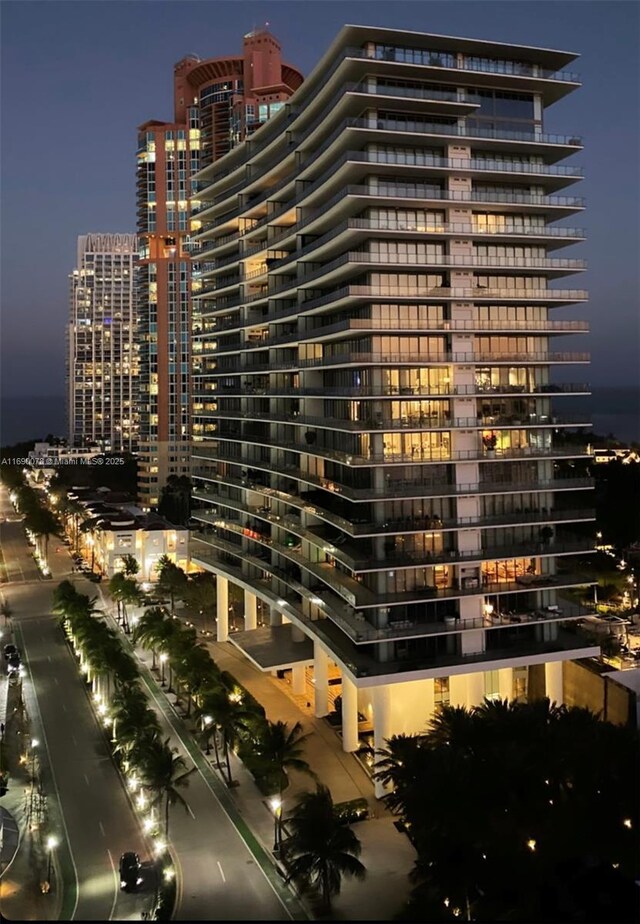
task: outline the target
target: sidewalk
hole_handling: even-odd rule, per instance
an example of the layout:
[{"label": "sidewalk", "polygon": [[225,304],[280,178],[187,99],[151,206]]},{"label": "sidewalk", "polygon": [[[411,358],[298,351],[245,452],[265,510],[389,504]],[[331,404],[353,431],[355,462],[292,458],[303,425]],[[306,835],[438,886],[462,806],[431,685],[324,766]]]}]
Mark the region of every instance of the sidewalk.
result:
[{"label": "sidewalk", "polygon": [[[262,704],[270,721],[282,720],[292,725],[299,721],[310,736],[304,745],[305,758],[322,783],[329,788],[336,803],[364,796],[369,804],[370,819],[355,825],[354,830],[362,844],[361,860],[368,872],[365,882],[343,879],[341,895],[335,900],[333,914],[336,920],[389,920],[395,917],[410,894],[409,873],[413,867],[416,854],[409,840],[394,827],[393,818],[381,802],[375,799],[372,782],[354,756],[342,750],[341,740],[334,729],[323,719],[315,718],[304,697],[294,697],[287,683],[259,670],[231,643],[213,642],[199,632],[199,643],[205,645],[220,668],[229,672]],[[239,812],[267,853],[271,855],[274,837],[274,822],[267,798],[260,792],[251,774],[233,754],[232,771],[240,785],[228,791]],[[314,782],[308,775],[290,771],[290,785],[284,794],[285,814],[302,791],[314,790]],[[136,656],[150,668],[152,658],[150,652],[136,648]],[[215,773],[215,754],[203,755]],[[169,698],[175,704],[175,694]]]},{"label": "sidewalk", "polygon": [[44,895],[40,885],[46,877],[47,859],[36,832],[32,833],[26,830],[27,815],[25,802],[26,780],[12,774],[8,792],[3,798],[3,804],[0,811],[4,828],[2,847],[0,851],[0,866],[2,870],[0,883],[0,912],[4,920],[15,921],[59,921],[63,898],[57,863],[53,863],[52,890]]}]

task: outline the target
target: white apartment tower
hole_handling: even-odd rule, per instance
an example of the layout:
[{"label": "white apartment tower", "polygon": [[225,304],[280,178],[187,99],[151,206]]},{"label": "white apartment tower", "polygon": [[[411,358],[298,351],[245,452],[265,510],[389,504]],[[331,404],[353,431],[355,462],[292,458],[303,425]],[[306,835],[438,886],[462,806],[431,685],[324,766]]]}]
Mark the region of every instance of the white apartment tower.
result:
[{"label": "white apartment tower", "polygon": [[[593,583],[571,562],[593,549],[588,480],[575,477],[570,462],[585,452],[566,435],[589,419],[563,412],[562,396],[588,393],[585,385],[564,385],[558,369],[586,364],[588,356],[563,345],[566,338],[587,332],[586,323],[566,318],[564,308],[586,301],[586,293],[561,281],[584,270],[584,261],[565,252],[585,236],[564,221],[584,209],[570,188],[581,178],[581,168],[561,163],[583,147],[579,138],[545,132],[545,109],[580,85],[564,68],[577,56],[561,51],[377,28],[345,26],[310,76],[277,116],[241,146],[199,172],[200,278],[194,338],[194,476],[201,528],[192,545],[192,559],[218,576],[218,637],[226,640],[229,582],[244,590],[245,629],[231,638],[262,670],[289,669],[298,693],[311,676],[317,715],[328,713],[328,679],[341,678],[343,746],[348,752],[358,748],[362,714],[373,725],[376,748],[392,733],[421,731],[439,702],[472,705],[487,697],[563,697],[563,662],[595,653],[575,630],[577,589]],[[269,615],[270,627],[256,628],[257,601]]]},{"label": "white apartment tower", "polygon": [[136,448],[138,439],[138,361],[134,291],[134,269],[137,258],[137,238],[135,234],[115,233],[92,233],[78,237],[77,266],[70,277],[70,321],[68,330],[67,379],[67,402],[70,445],[97,444],[105,451],[131,451]]}]

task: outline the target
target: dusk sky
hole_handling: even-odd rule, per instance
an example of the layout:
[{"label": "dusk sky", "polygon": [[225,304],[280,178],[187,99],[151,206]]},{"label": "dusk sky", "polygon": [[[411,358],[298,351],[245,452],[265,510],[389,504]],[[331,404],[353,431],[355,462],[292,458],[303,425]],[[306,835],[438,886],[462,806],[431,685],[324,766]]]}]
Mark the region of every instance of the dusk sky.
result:
[{"label": "dusk sky", "polygon": [[[332,0],[245,2],[134,0],[81,0],[77,2],[2,0],[2,387],[5,395],[61,395],[64,391],[65,326],[68,313],[68,275],[74,266],[78,233],[135,230],[135,127],[149,118],[171,119],[173,64],[190,52],[205,58],[240,53],[243,34],[267,22],[282,44],[285,59],[308,75],[344,23],[376,25],[550,47],[578,52],[582,57],[567,69],[579,72],[585,86],[547,111],[546,131],[585,137],[586,151],[568,162],[583,165],[587,179],[566,191],[587,198],[587,212],[563,223],[588,230],[588,243],[562,253],[588,259],[590,270],[585,276],[568,277],[554,285],[590,289],[591,304],[562,310],[553,317],[587,318],[592,326],[591,338],[557,343],[561,349],[590,349],[593,359],[588,378],[593,384],[638,385],[639,332],[639,93],[638,44],[640,9],[636,2],[464,2],[411,2]],[[573,380],[583,380],[586,372],[568,369]]]}]

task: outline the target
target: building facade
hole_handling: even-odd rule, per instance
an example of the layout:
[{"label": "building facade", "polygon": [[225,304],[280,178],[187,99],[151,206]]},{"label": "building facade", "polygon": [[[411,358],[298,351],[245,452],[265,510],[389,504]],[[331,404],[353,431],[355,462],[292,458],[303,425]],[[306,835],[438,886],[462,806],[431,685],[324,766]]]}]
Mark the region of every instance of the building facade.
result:
[{"label": "building facade", "polygon": [[[169,475],[189,475],[191,428],[191,256],[194,251],[190,232],[199,228],[198,218],[189,219],[188,202],[194,191],[192,175],[246,138],[282,106],[303,79],[297,70],[282,62],[279,42],[265,30],[245,35],[242,56],[203,60],[191,55],[178,62],[174,70],[174,122],[149,121],[140,126],[138,136],[137,171],[138,232],[140,237],[140,260],[138,274],[138,304],[141,350],[141,398],[140,501],[145,509],[157,508],[162,487]],[[196,266],[194,289],[199,286]]]},{"label": "building facade", "polygon": [[138,359],[134,286],[134,274],[138,251],[136,234],[94,234],[78,237],[77,265],[70,277],[70,319],[67,342],[67,412],[70,446],[96,444],[104,451],[134,451],[138,441]]},{"label": "building facade", "polygon": [[[471,706],[486,697],[562,697],[562,662],[593,652],[574,630],[582,611],[563,594],[592,582],[571,563],[593,549],[588,480],[572,477],[570,461],[586,453],[563,434],[590,421],[562,412],[562,395],[587,394],[587,386],[560,384],[559,368],[587,363],[587,354],[553,344],[556,337],[586,333],[585,322],[553,318],[557,309],[583,302],[587,293],[556,282],[584,270],[584,262],[564,252],[585,235],[560,221],[582,211],[582,200],[564,191],[581,178],[580,168],[560,162],[582,149],[580,138],[545,133],[545,108],[579,86],[578,79],[562,70],[576,55],[559,51],[347,25],[290,103],[259,134],[198,174],[200,268],[199,325],[194,334],[194,483],[201,529],[192,542],[192,559],[218,576],[218,637],[226,639],[229,581],[245,592],[245,631],[232,639],[264,670],[289,667],[299,693],[311,666],[317,716],[328,712],[328,677],[341,677],[343,747],[350,752],[359,746],[359,713],[372,722],[376,749],[391,733],[420,731],[442,701]],[[271,629],[256,629],[257,598],[270,608]],[[259,661],[265,631],[282,654]]]}]

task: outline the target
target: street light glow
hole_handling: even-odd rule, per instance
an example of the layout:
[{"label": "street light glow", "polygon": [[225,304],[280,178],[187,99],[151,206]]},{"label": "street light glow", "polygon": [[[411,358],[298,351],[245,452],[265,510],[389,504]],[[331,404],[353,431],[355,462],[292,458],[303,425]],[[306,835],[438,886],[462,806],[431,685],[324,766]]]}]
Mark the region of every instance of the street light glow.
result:
[{"label": "street light glow", "polygon": [[47,840],[47,850],[51,850],[55,849],[58,845],[58,841],[56,837],[54,836],[49,836]]},{"label": "street light glow", "polygon": [[33,750],[39,746],[39,740],[34,738],[32,739],[31,740],[31,746]]},{"label": "street light glow", "polygon": [[527,840],[526,844],[527,846],[532,852],[536,850],[536,847],[537,843],[535,839],[531,838],[531,839]]}]

